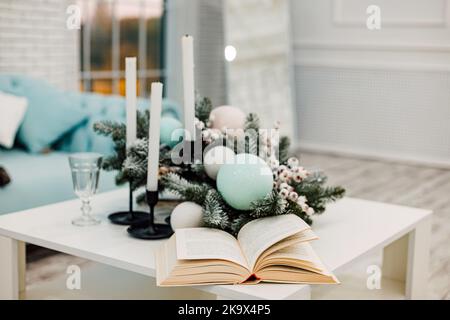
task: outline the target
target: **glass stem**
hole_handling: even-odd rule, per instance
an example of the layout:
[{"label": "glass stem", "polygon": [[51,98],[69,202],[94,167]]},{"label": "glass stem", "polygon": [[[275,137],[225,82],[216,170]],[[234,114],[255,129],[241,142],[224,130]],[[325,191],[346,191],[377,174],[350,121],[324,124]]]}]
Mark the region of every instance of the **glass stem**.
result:
[{"label": "glass stem", "polygon": [[90,204],[90,200],[88,199],[82,199],[82,205],[81,209],[83,217],[88,218],[90,218],[91,208]]}]

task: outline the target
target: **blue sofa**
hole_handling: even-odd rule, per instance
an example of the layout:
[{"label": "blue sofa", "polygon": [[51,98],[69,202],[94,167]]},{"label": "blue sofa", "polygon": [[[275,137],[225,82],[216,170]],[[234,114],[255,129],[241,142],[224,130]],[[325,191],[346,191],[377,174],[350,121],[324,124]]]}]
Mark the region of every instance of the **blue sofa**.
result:
[{"label": "blue sofa", "polygon": [[[75,152],[97,152],[107,155],[113,153],[113,146],[111,140],[94,133],[92,127],[95,122],[102,120],[112,120],[125,122],[126,115],[124,98],[115,96],[106,96],[88,93],[65,92],[64,96],[74,108],[82,109],[88,112],[88,118],[80,124],[73,128],[52,145],[52,152],[46,154],[29,152],[18,146],[11,150],[0,149],[0,165],[6,169],[12,180],[8,186],[0,189],[0,215],[75,198],[72,187],[71,177],[67,160],[68,154]],[[14,82],[14,87],[20,87],[22,81],[29,81],[31,79],[19,76],[0,75],[0,91],[8,91],[9,82]],[[99,192],[111,190],[116,188],[114,181],[115,173],[102,171],[100,178]],[[179,110],[176,105],[164,100],[163,109],[163,115],[179,118]],[[145,99],[138,99],[138,108],[142,110],[148,107],[149,101]],[[25,89],[20,95],[28,96]],[[40,80],[32,80],[39,86]]]}]

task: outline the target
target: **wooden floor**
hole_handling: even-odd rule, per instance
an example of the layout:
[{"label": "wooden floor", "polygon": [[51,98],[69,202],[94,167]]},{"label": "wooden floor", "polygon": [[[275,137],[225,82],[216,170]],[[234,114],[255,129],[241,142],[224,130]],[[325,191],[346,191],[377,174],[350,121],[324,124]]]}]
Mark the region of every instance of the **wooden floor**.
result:
[{"label": "wooden floor", "polygon": [[450,299],[450,170],[402,164],[392,162],[368,160],[309,153],[302,153],[301,159],[302,164],[307,167],[322,170],[328,175],[330,184],[343,185],[347,190],[347,196],[426,209],[430,209],[434,211],[432,235],[429,292],[428,297],[435,299]]},{"label": "wooden floor", "polygon": [[[429,209],[435,212],[433,220],[429,291],[428,296],[433,299],[450,299],[450,170],[402,164],[384,161],[365,160],[348,157],[344,157],[310,153],[303,153],[300,160],[304,166],[311,169],[324,170],[329,177],[329,183],[343,186],[348,190],[347,196],[377,201]],[[40,282],[48,280],[65,272],[67,265],[87,263],[80,259],[59,254],[47,257],[28,263],[27,272],[28,287],[38,286]]]}]

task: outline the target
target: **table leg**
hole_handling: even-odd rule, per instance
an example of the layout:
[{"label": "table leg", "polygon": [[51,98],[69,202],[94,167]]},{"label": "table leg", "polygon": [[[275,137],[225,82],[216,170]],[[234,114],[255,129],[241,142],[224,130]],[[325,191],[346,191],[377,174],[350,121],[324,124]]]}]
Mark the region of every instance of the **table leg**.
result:
[{"label": "table leg", "polygon": [[18,263],[19,285],[19,299],[24,300],[26,297],[26,243],[21,241],[18,241]]},{"label": "table leg", "polygon": [[16,240],[0,236],[0,299],[4,299],[11,300],[19,299],[19,244]]},{"label": "table leg", "polygon": [[427,290],[428,271],[430,243],[430,236],[431,218],[427,218],[419,224],[408,234],[386,247],[383,253],[383,277],[386,278],[405,282],[405,293],[407,299],[422,299],[426,298]]}]

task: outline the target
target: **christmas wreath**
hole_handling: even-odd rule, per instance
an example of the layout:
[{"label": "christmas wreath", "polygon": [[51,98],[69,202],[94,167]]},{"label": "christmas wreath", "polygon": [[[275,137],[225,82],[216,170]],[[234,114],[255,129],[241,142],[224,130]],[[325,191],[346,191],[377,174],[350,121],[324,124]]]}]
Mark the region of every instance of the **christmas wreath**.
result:
[{"label": "christmas wreath", "polygon": [[[197,203],[202,209],[203,226],[224,230],[234,235],[249,221],[264,217],[288,214],[295,214],[309,224],[313,223],[313,216],[324,213],[327,203],[343,197],[346,190],[339,186],[331,187],[326,186],[327,177],[322,172],[310,172],[303,168],[297,158],[291,157],[289,152],[290,142],[289,137],[279,137],[279,123],[275,124],[272,130],[261,130],[258,116],[252,113],[247,115],[237,108],[229,107],[225,110],[213,109],[211,101],[207,98],[196,98],[196,126],[201,138],[203,158],[192,163],[174,163],[173,157],[178,145],[161,143],[159,192],[166,190],[179,196],[182,200]],[[137,127],[137,141],[126,151],[126,124],[104,120],[95,124],[93,129],[99,134],[111,137],[114,143],[115,153],[103,161],[103,168],[108,171],[117,170],[116,183],[121,184],[130,182],[133,190],[146,185],[147,173],[148,137],[149,112],[138,112]],[[217,163],[218,158],[223,159],[228,156],[234,162]],[[138,201],[144,201],[145,193],[138,197]],[[230,126],[238,130],[229,130]]]}]

